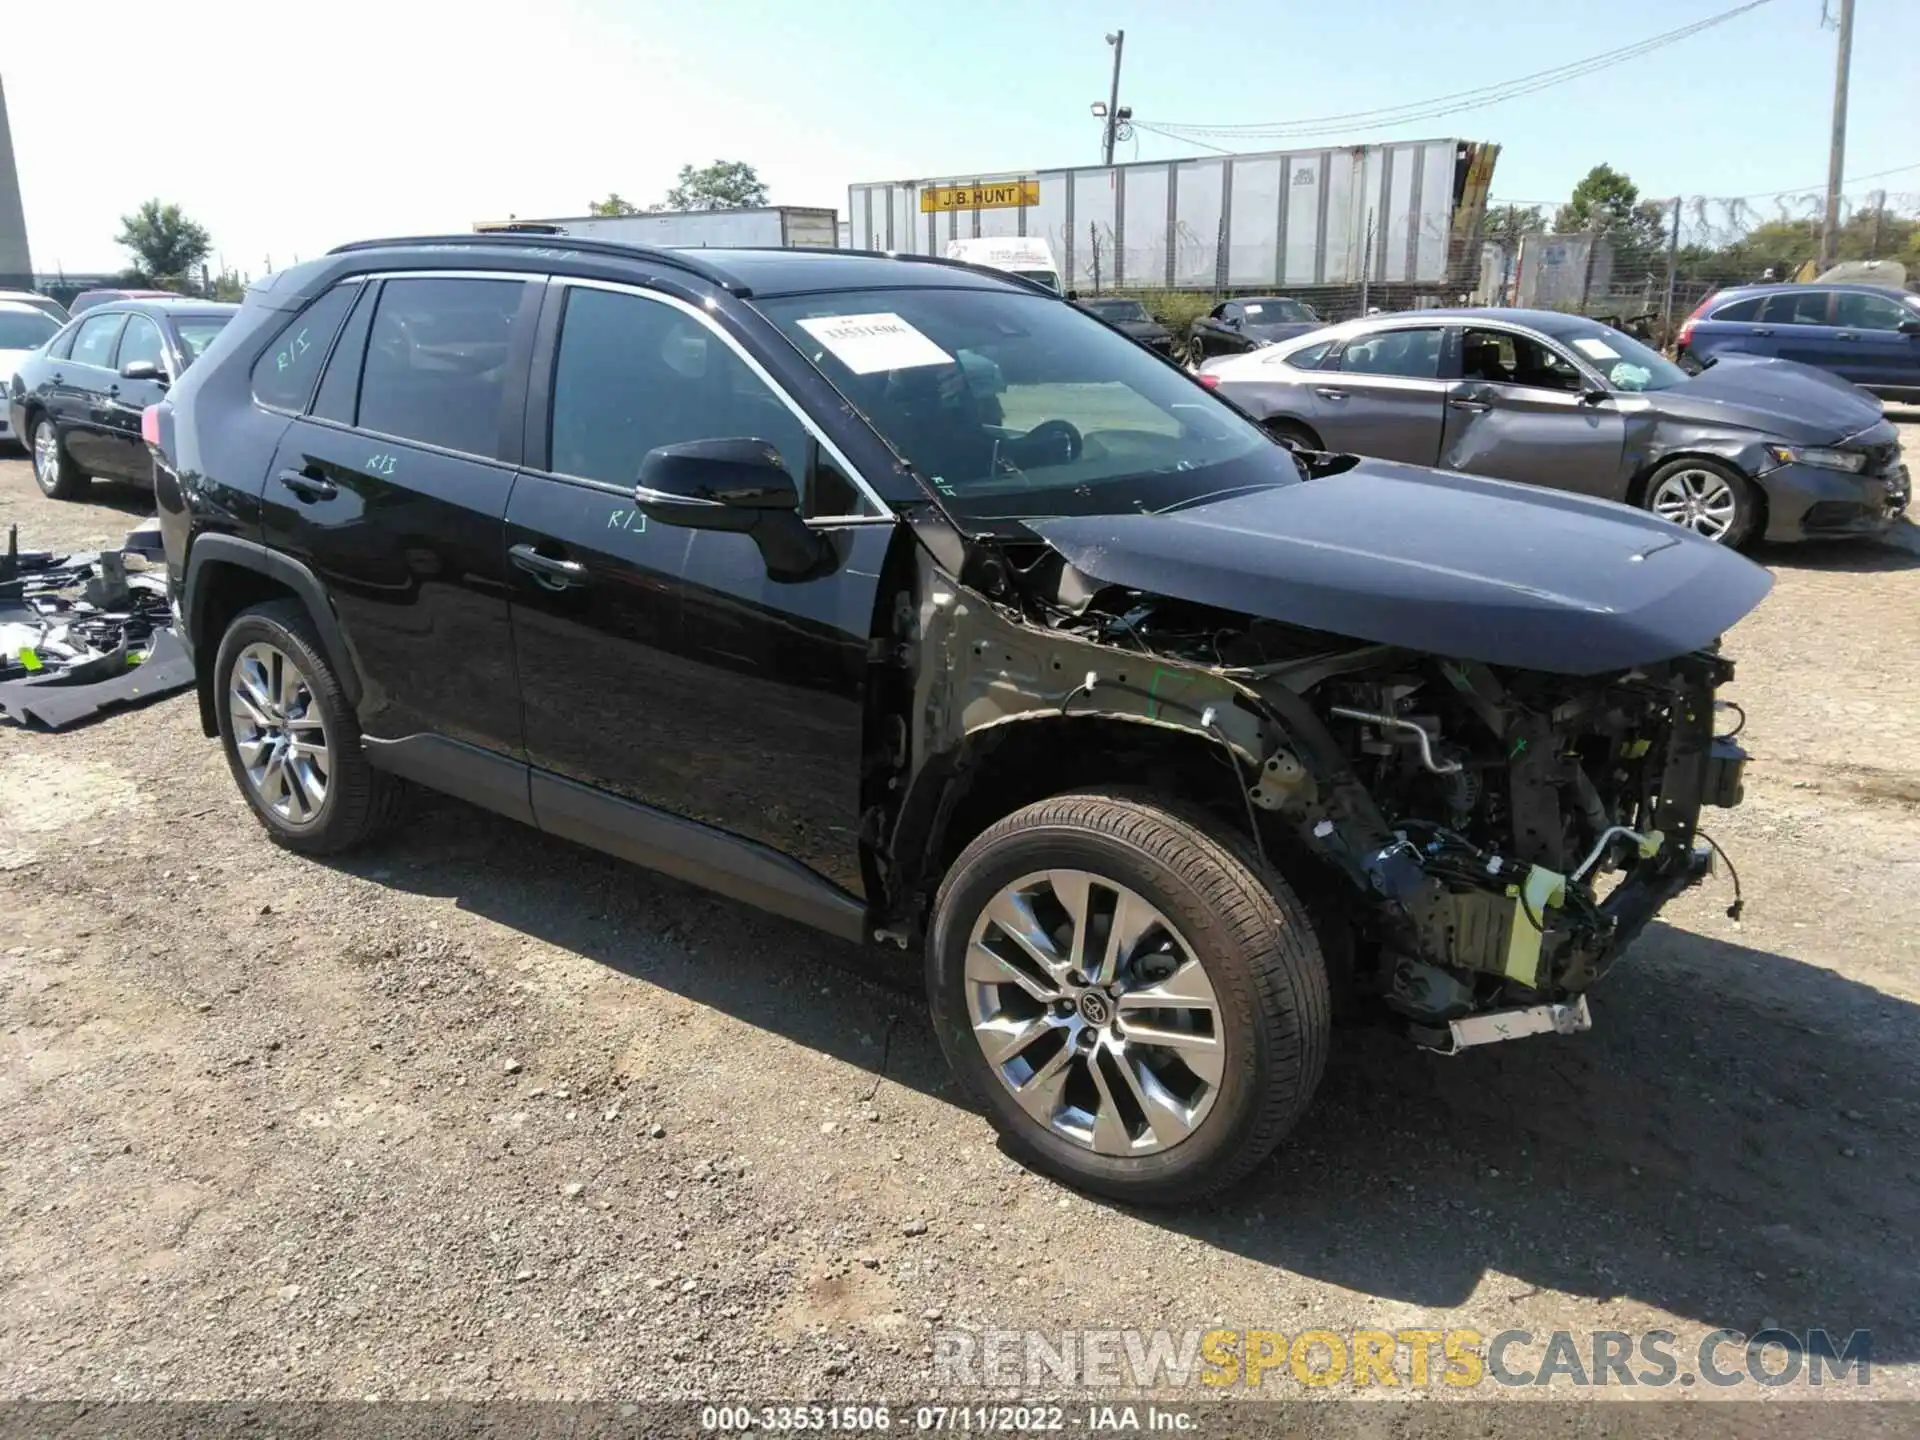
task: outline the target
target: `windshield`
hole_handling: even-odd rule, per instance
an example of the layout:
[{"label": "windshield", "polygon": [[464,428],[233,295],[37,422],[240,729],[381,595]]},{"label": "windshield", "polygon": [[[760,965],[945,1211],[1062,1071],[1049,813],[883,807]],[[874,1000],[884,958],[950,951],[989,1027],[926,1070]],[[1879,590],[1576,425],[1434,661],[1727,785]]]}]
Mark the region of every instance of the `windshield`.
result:
[{"label": "windshield", "polygon": [[24,307],[17,309],[0,310],[0,350],[30,350],[42,345],[62,327],[44,312]]},{"label": "windshield", "polygon": [[1564,339],[1590,363],[1616,392],[1632,392],[1666,390],[1682,384],[1689,378],[1686,372],[1651,348],[1630,336],[1609,327],[1596,325],[1589,333],[1565,335]]},{"label": "windshield", "polygon": [[191,364],[206,348],[230,320],[231,316],[223,314],[187,315],[174,317],[174,326],[185,354],[186,363]]},{"label": "windshield", "polygon": [[959,514],[979,520],[1163,509],[1230,490],[1298,481],[1299,470],[1265,433],[1156,356],[1077,309],[1039,296],[981,290],[903,289],[773,298],[754,302]]},{"label": "windshield", "polygon": [[1097,300],[1086,302],[1085,307],[1108,322],[1150,322],[1150,316],[1141,302],[1130,300]]},{"label": "windshield", "polygon": [[1321,318],[1308,304],[1287,298],[1269,299],[1245,302],[1243,307],[1248,323],[1256,326],[1267,325],[1305,323],[1319,323]]}]

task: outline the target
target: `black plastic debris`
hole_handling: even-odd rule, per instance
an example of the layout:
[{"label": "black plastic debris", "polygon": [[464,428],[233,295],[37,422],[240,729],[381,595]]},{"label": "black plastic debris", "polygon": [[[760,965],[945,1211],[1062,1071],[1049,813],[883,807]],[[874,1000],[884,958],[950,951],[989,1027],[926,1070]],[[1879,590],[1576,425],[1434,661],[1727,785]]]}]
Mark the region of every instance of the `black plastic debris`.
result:
[{"label": "black plastic debris", "polygon": [[163,577],[127,566],[128,555],[147,561],[143,549],[62,555],[44,551],[20,552],[16,527],[12,527],[0,559],[0,712],[17,723],[58,730],[113,707],[141,703],[193,684],[193,663],[171,627],[172,615]]}]

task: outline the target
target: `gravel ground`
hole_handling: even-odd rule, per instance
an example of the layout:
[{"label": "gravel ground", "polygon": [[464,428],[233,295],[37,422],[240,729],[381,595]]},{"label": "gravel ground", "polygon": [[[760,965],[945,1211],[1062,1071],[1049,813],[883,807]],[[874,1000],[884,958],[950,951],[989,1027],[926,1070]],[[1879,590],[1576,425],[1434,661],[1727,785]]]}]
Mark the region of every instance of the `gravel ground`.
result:
[{"label": "gravel ground", "polygon": [[[1767,551],[1777,590],[1730,638],[1753,760],[1745,807],[1709,821],[1740,869],[1748,911],[1734,923],[1725,875],[1675,904],[1595,997],[1595,1030],[1438,1059],[1371,1032],[1343,1033],[1319,1104],[1273,1163],[1219,1203],[1179,1213],[1132,1212],[1078,1196],[1013,1166],[949,1080],[910,975],[891,985],[839,943],[443,800],[369,854],[322,864],[275,849],[251,819],[185,695],[63,735],[0,731],[0,1397],[906,1397],[928,1392],[934,1327],[1131,1327],[1648,1329],[1873,1328],[1874,1395],[1915,1396],[1920,1374],[1920,1024],[1920,757],[1904,742],[1920,711],[1920,545],[1909,526],[1887,544]],[[147,507],[136,494],[60,506],[39,498],[24,460],[0,459],[0,529],[17,520],[24,546],[111,546]]]}]

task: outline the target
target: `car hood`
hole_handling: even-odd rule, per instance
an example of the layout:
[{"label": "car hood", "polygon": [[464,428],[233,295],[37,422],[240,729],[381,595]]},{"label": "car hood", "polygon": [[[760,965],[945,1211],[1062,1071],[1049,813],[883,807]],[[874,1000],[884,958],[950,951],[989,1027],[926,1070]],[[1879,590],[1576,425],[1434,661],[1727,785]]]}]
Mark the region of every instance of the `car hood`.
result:
[{"label": "car hood", "polygon": [[1846,438],[1879,422],[1884,407],[1864,391],[1826,371],[1784,360],[1724,358],[1680,386],[1648,394],[1659,411],[1667,417],[1709,424],[1728,424],[1803,443],[1827,443]]},{"label": "car hood", "polygon": [[1322,479],[1226,496],[1164,513],[1050,518],[1028,525],[1079,571],[1103,582],[1351,637],[1456,658],[1557,673],[1591,675],[1661,661],[1707,645],[1756,606],[1773,585],[1769,573],[1733,552],[1672,524],[1625,506],[1532,487],[1364,459],[1345,472]]},{"label": "car hood", "polygon": [[1274,343],[1325,328],[1325,321],[1291,322],[1267,324],[1248,324],[1245,328],[1246,332],[1263,341]]}]

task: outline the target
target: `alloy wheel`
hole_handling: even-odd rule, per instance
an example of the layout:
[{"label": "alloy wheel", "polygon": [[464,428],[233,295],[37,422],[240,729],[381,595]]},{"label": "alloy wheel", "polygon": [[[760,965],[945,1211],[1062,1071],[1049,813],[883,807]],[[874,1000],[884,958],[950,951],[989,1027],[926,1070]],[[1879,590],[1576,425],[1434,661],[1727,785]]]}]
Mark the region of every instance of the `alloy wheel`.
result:
[{"label": "alloy wheel", "polygon": [[274,645],[262,642],[248,645],[236,659],[230,677],[228,706],[236,749],[249,783],[263,803],[285,823],[296,828],[313,823],[325,801],[333,765],[325,726],[311,683],[292,658]]},{"label": "alloy wheel", "polygon": [[1030,1118],[1060,1137],[1101,1155],[1138,1158],[1165,1150],[1191,1136],[1205,1120],[1219,1093],[1227,1057],[1219,1000],[1204,967],[1171,921],[1141,895],[1102,876],[1075,869],[1053,869],[1024,876],[1003,888],[983,910],[970,937],[965,969],[969,1019],[988,1066]]},{"label": "alloy wheel", "polygon": [[1724,476],[1703,468],[1687,468],[1675,472],[1664,479],[1653,495],[1649,508],[1663,518],[1686,527],[1711,540],[1722,541],[1728,535],[1737,517],[1738,502],[1732,487]]},{"label": "alloy wheel", "polygon": [[50,494],[59,486],[61,475],[61,459],[57,431],[50,421],[43,420],[35,427],[33,441],[33,465],[36,481],[43,492]]}]

